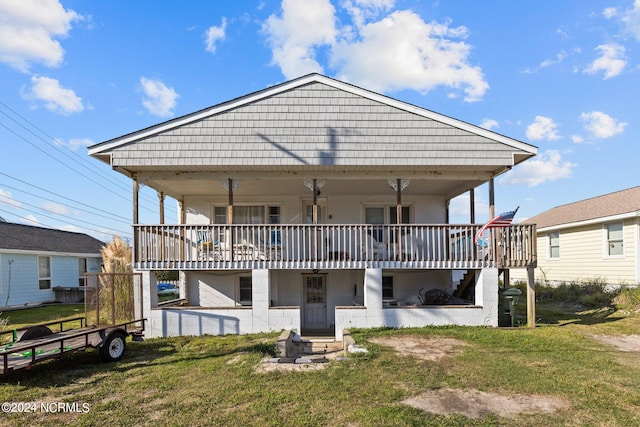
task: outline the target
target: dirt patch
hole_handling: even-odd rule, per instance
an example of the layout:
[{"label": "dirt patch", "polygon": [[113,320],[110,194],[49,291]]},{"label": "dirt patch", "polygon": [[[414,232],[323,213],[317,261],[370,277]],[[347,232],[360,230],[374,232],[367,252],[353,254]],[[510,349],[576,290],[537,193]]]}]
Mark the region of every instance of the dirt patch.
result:
[{"label": "dirt patch", "polygon": [[640,352],[640,335],[613,336],[597,335],[593,335],[592,338],[601,343],[612,346],[621,351],[628,352]]},{"label": "dirt patch", "polygon": [[506,396],[474,390],[439,389],[423,393],[403,401],[402,403],[424,411],[443,415],[460,414],[470,418],[478,418],[491,413],[503,417],[508,417],[523,413],[551,413],[567,407],[568,403],[561,399],[549,397],[516,395]]},{"label": "dirt patch", "polygon": [[286,371],[290,372],[292,371],[296,372],[303,371],[314,371],[323,369],[329,365],[328,363],[281,363],[261,362],[256,367],[255,372],[260,374],[263,373],[278,371]]},{"label": "dirt patch", "polygon": [[392,348],[400,355],[410,355],[424,360],[437,361],[447,356],[452,356],[459,352],[460,348],[469,345],[465,342],[454,338],[442,337],[423,337],[401,336],[392,336],[388,337],[380,337],[369,339],[370,342],[383,346]]}]

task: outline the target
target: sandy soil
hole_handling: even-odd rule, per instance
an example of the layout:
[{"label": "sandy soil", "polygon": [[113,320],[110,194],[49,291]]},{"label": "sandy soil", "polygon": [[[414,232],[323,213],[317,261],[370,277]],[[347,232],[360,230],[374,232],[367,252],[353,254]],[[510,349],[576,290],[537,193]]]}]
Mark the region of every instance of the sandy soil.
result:
[{"label": "sandy soil", "polygon": [[544,396],[536,396],[514,395],[507,396],[474,390],[440,389],[426,392],[403,401],[403,403],[424,411],[443,415],[454,414],[460,414],[470,418],[477,418],[490,413],[503,417],[507,417],[522,413],[552,413],[569,405],[561,399]]},{"label": "sandy soil", "polygon": [[613,346],[619,351],[628,352],[640,352],[640,335],[611,336],[599,335],[593,335],[592,338],[601,343]]},{"label": "sandy soil", "polygon": [[[495,414],[502,417],[507,417],[521,413],[550,413],[568,406],[568,403],[561,399],[545,396],[536,396],[514,395],[507,396],[475,390],[447,389],[429,391],[405,400],[403,403],[426,412],[441,414],[460,414],[470,418],[477,418],[489,413]],[[453,356],[468,344],[463,341],[451,338],[441,337],[424,337],[397,336],[393,337],[381,337],[370,340],[377,344],[393,348],[398,355],[409,355],[427,360],[438,361],[445,357]]]}]

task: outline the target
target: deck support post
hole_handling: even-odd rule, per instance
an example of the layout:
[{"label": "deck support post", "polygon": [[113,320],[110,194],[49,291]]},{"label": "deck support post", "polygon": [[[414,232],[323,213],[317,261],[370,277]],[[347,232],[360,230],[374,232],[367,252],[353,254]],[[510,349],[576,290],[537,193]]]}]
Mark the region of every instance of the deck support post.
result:
[{"label": "deck support post", "polygon": [[535,288],[534,267],[528,267],[527,270],[527,326],[530,328],[534,328],[536,325],[535,315],[536,317],[535,308]]}]

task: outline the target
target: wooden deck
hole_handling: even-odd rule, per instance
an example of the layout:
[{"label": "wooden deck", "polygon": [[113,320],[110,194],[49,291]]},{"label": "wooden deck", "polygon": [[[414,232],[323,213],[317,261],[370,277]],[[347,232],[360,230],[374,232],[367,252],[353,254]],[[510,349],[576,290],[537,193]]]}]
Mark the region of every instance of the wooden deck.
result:
[{"label": "wooden deck", "polygon": [[536,225],[512,225],[508,227],[490,229],[478,242],[474,238],[482,225],[456,224],[435,225],[431,224],[375,225],[349,224],[333,225],[134,225],[134,264],[136,269],[175,269],[188,270],[273,268],[278,269],[330,269],[361,268],[436,269],[525,268],[536,267]]}]

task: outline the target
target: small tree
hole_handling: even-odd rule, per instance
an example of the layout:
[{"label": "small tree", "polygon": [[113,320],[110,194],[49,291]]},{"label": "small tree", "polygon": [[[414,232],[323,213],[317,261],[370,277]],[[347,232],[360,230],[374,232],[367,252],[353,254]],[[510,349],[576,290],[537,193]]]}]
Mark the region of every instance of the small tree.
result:
[{"label": "small tree", "polygon": [[97,294],[98,300],[93,303],[99,304],[100,318],[95,321],[101,323],[105,321],[112,323],[132,320],[134,315],[134,299],[133,278],[129,273],[133,273],[132,260],[132,249],[130,245],[118,236],[114,236],[113,240],[102,247],[101,252],[103,260],[103,273],[108,273],[100,276],[100,288]]}]

